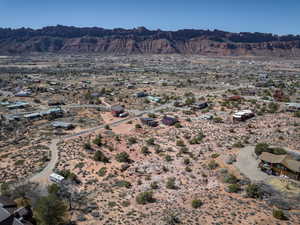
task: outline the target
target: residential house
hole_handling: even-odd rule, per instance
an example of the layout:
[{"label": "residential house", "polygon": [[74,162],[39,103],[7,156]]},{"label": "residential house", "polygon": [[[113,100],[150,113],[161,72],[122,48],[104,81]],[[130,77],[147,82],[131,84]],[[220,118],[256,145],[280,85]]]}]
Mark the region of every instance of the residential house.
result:
[{"label": "residential house", "polygon": [[198,102],[200,103],[195,103],[190,107],[194,110],[200,110],[205,108],[208,107],[208,103],[206,102]]},{"label": "residential house", "polygon": [[144,124],[149,126],[154,127],[158,126],[158,122],[156,121],[152,118],[140,118],[140,121]]},{"label": "residential house", "polygon": [[236,121],[244,121],[255,116],[253,112],[250,110],[241,110],[243,111],[239,111],[233,114],[233,120]]},{"label": "residential house", "polygon": [[280,175],[278,176],[284,175],[296,180],[300,180],[300,161],[294,160],[291,156],[284,154],[286,155],[277,155],[267,152],[263,152],[259,157],[260,161],[259,166],[262,170],[274,175]]},{"label": "residential house", "polygon": [[122,113],[124,113],[124,107],[120,105],[115,105],[111,107],[111,111],[113,116],[117,117]]}]

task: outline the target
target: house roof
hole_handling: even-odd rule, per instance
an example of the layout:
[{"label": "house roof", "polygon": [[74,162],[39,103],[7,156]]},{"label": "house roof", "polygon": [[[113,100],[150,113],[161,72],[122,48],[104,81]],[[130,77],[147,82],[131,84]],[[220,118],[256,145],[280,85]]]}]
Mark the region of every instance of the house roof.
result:
[{"label": "house roof", "polygon": [[124,109],[124,107],[120,105],[115,105],[111,107],[111,110],[114,111],[123,111]]},{"label": "house roof", "polygon": [[286,155],[277,155],[267,152],[263,152],[260,156],[259,158],[264,161],[271,163],[281,163],[286,157]]},{"label": "house roof", "polygon": [[267,152],[263,152],[260,156],[259,158],[263,161],[271,163],[276,163],[284,165],[287,168],[294,172],[300,172],[300,162],[291,158],[290,156],[286,155],[277,155]]}]

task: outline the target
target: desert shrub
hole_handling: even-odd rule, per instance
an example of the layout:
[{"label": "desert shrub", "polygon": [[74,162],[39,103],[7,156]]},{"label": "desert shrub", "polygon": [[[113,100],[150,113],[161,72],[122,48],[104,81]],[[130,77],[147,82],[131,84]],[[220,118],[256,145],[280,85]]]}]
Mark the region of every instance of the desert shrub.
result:
[{"label": "desert shrub", "polygon": [[192,172],[192,170],[188,165],[186,168],[185,166],[185,171],[188,172]]},{"label": "desert shrub", "polygon": [[130,137],[128,140],[128,144],[131,145],[138,143],[137,142],[137,138],[133,137]]},{"label": "desert shrub", "polygon": [[274,218],[281,220],[286,220],[287,218],[282,210],[273,209],[273,213],[272,213]]},{"label": "desert shrub", "polygon": [[257,145],[256,143],[255,151],[256,155],[261,155],[263,151],[264,152],[269,152],[269,145],[266,143],[258,143]]},{"label": "desert shrub", "polygon": [[97,174],[102,177],[106,175],[107,171],[107,168],[105,167],[101,167],[103,168],[100,168]]},{"label": "desert shrub", "polygon": [[185,146],[185,144],[183,140],[177,140],[176,142],[176,146],[180,146],[181,147]]},{"label": "desert shrub", "polygon": [[141,153],[144,155],[148,155],[150,152],[147,146],[143,146],[141,149]]},{"label": "desert shrub", "polygon": [[210,156],[213,158],[218,158],[220,155],[221,154],[215,153]]},{"label": "desert shrub", "polygon": [[105,125],[105,129],[110,130],[111,129],[109,125]]},{"label": "desert shrub", "polygon": [[145,191],[147,192],[142,192],[137,195],[136,198],[136,202],[139,204],[143,204],[143,205],[148,203],[152,203],[156,201],[155,200],[153,197],[153,192],[149,191]]},{"label": "desert shrub", "polygon": [[107,163],[109,162],[109,158],[106,157],[102,151],[99,150],[95,152],[93,159],[96,161]]},{"label": "desert shrub", "polygon": [[91,144],[89,143],[85,143],[84,145],[84,149],[88,150],[92,149],[91,146]]},{"label": "desert shrub", "polygon": [[159,188],[158,184],[159,183],[155,181],[150,184],[151,189],[158,189]]},{"label": "desert shrub", "polygon": [[173,160],[171,156],[169,155],[165,155],[165,161],[169,162]]},{"label": "desert shrub", "polygon": [[300,110],[295,112],[294,113],[294,117],[298,117],[299,119],[300,115]]},{"label": "desert shrub", "polygon": [[262,197],[262,193],[258,185],[256,184],[249,184],[246,188],[246,194],[248,197],[255,198],[260,198]]},{"label": "desert shrub", "polygon": [[273,113],[277,112],[279,108],[279,104],[272,102],[271,101],[268,105],[268,111],[269,113]]},{"label": "desert shrub", "polygon": [[155,139],[154,138],[150,138],[146,140],[146,143],[149,145],[155,145]]},{"label": "desert shrub", "polygon": [[136,124],[135,127],[137,129],[139,129],[143,127],[139,124]]},{"label": "desert shrub", "polygon": [[208,168],[212,170],[212,169],[216,169],[218,167],[218,163],[214,160],[211,160],[208,164]]},{"label": "desert shrub", "polygon": [[128,188],[128,189],[132,187],[131,183],[127,181],[123,180],[117,180],[114,185],[115,186],[120,187],[124,187]]},{"label": "desert shrub", "polygon": [[223,179],[223,180],[225,183],[234,184],[238,182],[238,179],[232,174],[226,174]]},{"label": "desert shrub", "polygon": [[236,193],[240,191],[240,189],[241,189],[239,184],[230,184],[228,187],[228,192],[231,193]]},{"label": "desert shrub", "polygon": [[235,143],[234,142],[233,147],[238,148],[243,148],[244,146],[244,144],[240,141],[239,141]]},{"label": "desert shrub", "polygon": [[150,118],[156,118],[157,117],[156,114],[152,113],[149,113],[148,116]]},{"label": "desert shrub", "polygon": [[76,164],[75,167],[76,168],[82,169],[84,166],[85,165],[84,162],[80,162]]},{"label": "desert shrub", "polygon": [[185,165],[189,165],[190,163],[190,159],[189,158],[185,158],[183,161],[184,166]]},{"label": "desert shrub", "polygon": [[273,148],[269,149],[271,150],[271,153],[278,155],[287,154],[286,150],[282,148],[276,147],[278,148]]},{"label": "desert shrub", "polygon": [[94,144],[100,147],[101,145],[102,147],[102,139],[101,135],[98,135],[93,141]]},{"label": "desert shrub", "polygon": [[199,199],[194,199],[194,201],[193,199],[191,204],[193,208],[200,208],[203,204],[203,202]]},{"label": "desert shrub", "polygon": [[222,123],[223,121],[223,119],[219,117],[215,117],[214,119],[213,117],[213,121],[216,123]]},{"label": "desert shrub", "polygon": [[176,127],[174,128],[182,128],[182,125],[178,122],[176,122],[174,126]]},{"label": "desert shrub", "polygon": [[25,160],[17,160],[15,163],[16,166],[20,166],[24,164]]},{"label": "desert shrub", "polygon": [[166,188],[171,189],[177,189],[176,184],[175,185],[176,178],[174,177],[169,178],[167,179]]},{"label": "desert shrub", "polygon": [[124,162],[128,163],[131,162],[130,158],[128,154],[129,153],[123,152],[119,153],[115,156],[115,157],[118,162]]}]

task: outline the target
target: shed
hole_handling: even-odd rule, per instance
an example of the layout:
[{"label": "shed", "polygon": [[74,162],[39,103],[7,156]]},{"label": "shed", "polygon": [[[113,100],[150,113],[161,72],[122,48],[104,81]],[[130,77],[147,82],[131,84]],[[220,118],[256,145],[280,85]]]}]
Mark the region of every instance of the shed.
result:
[{"label": "shed", "polygon": [[177,118],[168,116],[164,116],[162,120],[162,122],[164,125],[168,125],[169,126],[173,125],[178,122]]}]

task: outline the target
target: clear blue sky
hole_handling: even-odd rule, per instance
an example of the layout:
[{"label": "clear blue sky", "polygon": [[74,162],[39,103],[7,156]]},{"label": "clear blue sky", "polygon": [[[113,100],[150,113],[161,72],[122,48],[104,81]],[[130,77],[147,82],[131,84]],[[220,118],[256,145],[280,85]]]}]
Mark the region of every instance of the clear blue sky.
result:
[{"label": "clear blue sky", "polygon": [[23,27],[40,28],[45,26],[61,24],[61,25],[83,26],[94,26],[106,28],[131,28],[140,26],[144,26],[149,29],[154,29],[173,30],[185,28],[206,29],[217,29],[235,32],[246,31],[255,32],[267,32],[279,34],[300,34],[300,0],[0,0],[0,27],[9,27],[16,28]]}]

